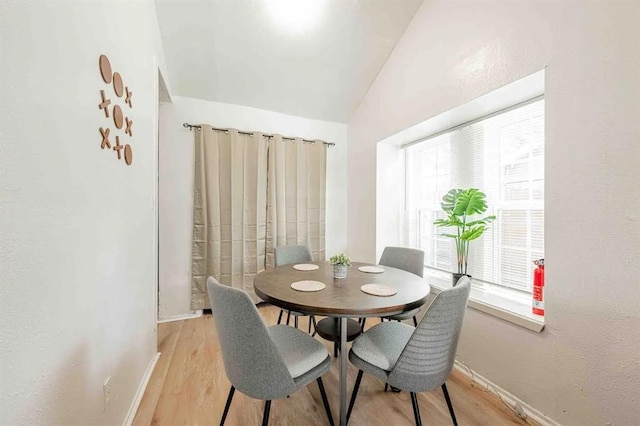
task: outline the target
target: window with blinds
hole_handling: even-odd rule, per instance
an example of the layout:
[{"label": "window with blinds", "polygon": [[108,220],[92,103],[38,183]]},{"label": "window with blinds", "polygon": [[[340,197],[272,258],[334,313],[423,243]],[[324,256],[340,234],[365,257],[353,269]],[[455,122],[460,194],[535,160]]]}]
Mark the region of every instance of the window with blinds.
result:
[{"label": "window with blinds", "polygon": [[531,293],[533,260],[544,257],[544,100],[537,99],[455,128],[405,148],[406,175],[405,180],[405,206],[404,237],[406,245],[420,248],[425,251],[425,266],[433,272],[442,271],[450,272],[456,270],[455,244],[451,239],[441,236],[443,229],[434,227],[433,220],[446,217],[440,207],[441,197],[452,188],[475,187],[486,193],[489,209],[486,214],[494,214],[497,218],[481,238],[470,242],[469,259],[469,273],[476,283],[502,286]]}]

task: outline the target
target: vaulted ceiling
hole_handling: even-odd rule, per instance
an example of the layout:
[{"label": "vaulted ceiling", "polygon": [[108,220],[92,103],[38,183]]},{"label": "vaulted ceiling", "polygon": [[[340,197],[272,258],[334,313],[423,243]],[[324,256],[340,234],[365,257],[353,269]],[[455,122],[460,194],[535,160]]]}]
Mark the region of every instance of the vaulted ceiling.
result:
[{"label": "vaulted ceiling", "polygon": [[346,123],[350,115],[354,111],[423,0],[155,0],[173,94],[265,109],[309,118]]}]

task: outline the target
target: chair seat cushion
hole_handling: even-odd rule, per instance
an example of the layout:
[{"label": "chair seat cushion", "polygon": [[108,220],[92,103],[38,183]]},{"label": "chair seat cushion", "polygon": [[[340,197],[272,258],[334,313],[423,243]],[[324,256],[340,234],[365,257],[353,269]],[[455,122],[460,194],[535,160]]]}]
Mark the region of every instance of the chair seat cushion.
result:
[{"label": "chair seat cushion", "polygon": [[328,352],[324,345],[312,337],[308,334],[297,329],[286,325],[275,325],[268,328],[289,372],[294,379],[306,373],[321,364],[328,356]]},{"label": "chair seat cushion", "polygon": [[362,360],[379,368],[388,372],[392,369],[410,338],[415,328],[402,323],[394,322],[383,322],[373,327],[354,340],[352,347],[352,352]]}]

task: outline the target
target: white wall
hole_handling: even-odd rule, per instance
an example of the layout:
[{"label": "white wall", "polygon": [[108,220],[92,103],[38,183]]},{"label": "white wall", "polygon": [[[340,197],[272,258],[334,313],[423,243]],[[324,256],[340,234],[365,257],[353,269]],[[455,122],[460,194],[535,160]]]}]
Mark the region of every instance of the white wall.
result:
[{"label": "white wall", "polygon": [[637,25],[640,3],[632,0],[578,2],[523,0],[444,1],[430,0],[423,4],[349,123],[348,174],[348,251],[355,258],[375,261],[376,235],[376,143],[389,136],[547,66],[546,77],[546,240],[547,306],[546,329],[539,335],[470,309],[467,315],[457,358],[556,421],[568,425],[601,424],[632,425],[640,418],[639,392],[640,386],[640,237],[640,101],[640,30]]},{"label": "white wall", "polygon": [[190,313],[191,254],[194,160],[193,133],[182,126],[184,122],[193,123],[205,123],[221,128],[229,127],[244,130],[320,139],[337,143],[328,150],[327,165],[326,239],[326,253],[330,255],[345,250],[347,238],[346,217],[347,202],[345,181],[346,175],[347,126],[343,124],[313,120],[249,107],[211,102],[190,98],[174,96],[171,104],[161,104],[160,113],[160,314],[161,320]]},{"label": "white wall", "polygon": [[[157,111],[157,22],[152,1],[123,2],[112,0],[85,2],[18,2],[2,0],[0,7],[0,282],[0,424],[122,425],[144,374],[156,350],[154,268],[154,164]],[[115,71],[119,71],[133,92],[133,166],[117,161],[115,153],[101,150],[99,128],[110,122],[98,108],[100,89],[106,88],[99,75],[98,55],[107,54]],[[111,376],[111,403],[103,412],[103,382]]]}]

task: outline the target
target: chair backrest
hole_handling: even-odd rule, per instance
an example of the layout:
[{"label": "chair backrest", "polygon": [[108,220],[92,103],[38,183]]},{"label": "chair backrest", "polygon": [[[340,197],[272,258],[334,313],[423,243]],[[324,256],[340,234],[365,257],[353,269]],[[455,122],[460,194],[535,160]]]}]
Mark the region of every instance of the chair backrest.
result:
[{"label": "chair backrest", "polygon": [[457,286],[444,290],[436,296],[399,357],[394,368],[389,374],[390,383],[394,382],[403,383],[402,389],[418,392],[429,391],[442,385],[451,373],[455,359],[459,337],[462,326],[470,291],[470,279],[465,276],[459,281]]},{"label": "chair backrest", "polygon": [[287,245],[285,246],[279,246],[274,248],[275,266],[278,266],[306,262],[313,262],[313,257],[311,251],[307,245]]},{"label": "chair backrest", "polygon": [[277,348],[272,339],[269,331],[252,300],[246,292],[220,284],[214,277],[208,277],[207,287],[224,364],[226,375],[233,386],[243,393],[253,398],[267,400],[281,398],[296,391],[296,386]]},{"label": "chair backrest", "polygon": [[417,249],[401,247],[386,247],[383,252],[380,259],[379,264],[405,270],[421,277],[424,275],[424,251]]}]

